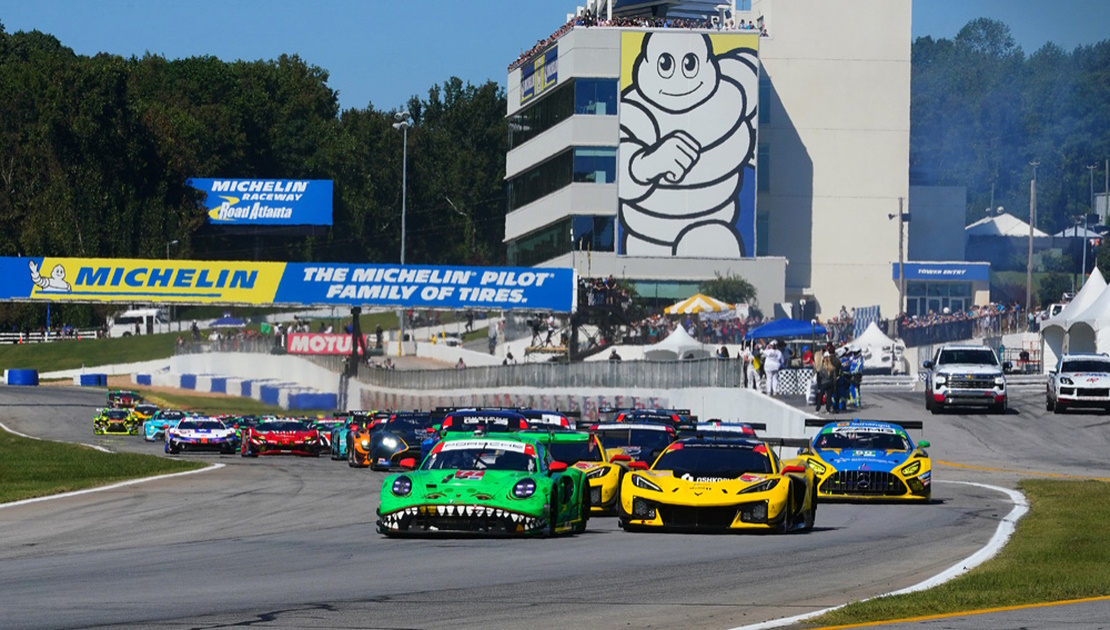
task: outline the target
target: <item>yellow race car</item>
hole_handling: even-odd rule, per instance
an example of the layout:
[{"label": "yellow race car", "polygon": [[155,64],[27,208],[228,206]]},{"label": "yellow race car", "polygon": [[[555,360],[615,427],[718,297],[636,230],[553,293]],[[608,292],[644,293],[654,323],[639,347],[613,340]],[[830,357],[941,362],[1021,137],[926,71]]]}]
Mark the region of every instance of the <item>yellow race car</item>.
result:
[{"label": "yellow race car", "polygon": [[687,530],[777,532],[810,531],[814,524],[817,502],[813,471],[800,460],[782,461],[764,441],[731,437],[693,437],[679,440],[667,447],[648,470],[632,470],[623,478],[620,495],[619,522],[624,530]]},{"label": "yellow race car", "polygon": [[141,424],[153,417],[153,415],[159,411],[159,407],[151,403],[143,402],[137,404],[133,407],[130,410],[131,421],[136,423]]},{"label": "yellow race car", "polygon": [[914,443],[905,429],[921,430],[924,425],[919,421],[905,421],[898,423],[866,420],[830,421],[810,419],[805,422],[807,427],[822,427],[806,447],[800,450],[798,457],[814,470],[817,478],[817,491],[819,500],[868,500],[926,502],[931,499],[931,460],[925,449],[931,445],[926,441]]}]

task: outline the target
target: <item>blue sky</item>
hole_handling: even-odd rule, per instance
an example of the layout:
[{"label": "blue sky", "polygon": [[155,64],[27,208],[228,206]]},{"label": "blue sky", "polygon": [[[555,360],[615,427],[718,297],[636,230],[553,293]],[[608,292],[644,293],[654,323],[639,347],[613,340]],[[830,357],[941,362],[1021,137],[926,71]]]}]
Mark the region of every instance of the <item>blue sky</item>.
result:
[{"label": "blue sky", "polygon": [[[79,54],[113,53],[128,56],[150,52],[170,58],[211,55],[227,60],[273,59],[283,53],[293,53],[330,72],[329,86],[338,90],[341,107],[393,109],[453,75],[477,84],[491,79],[504,84],[507,64],[559,26],[577,3],[573,0],[391,0],[189,0],[0,0],[0,19],[9,33],[35,29],[51,34]],[[990,17],[1007,23],[1019,44],[1028,54],[1050,40],[1068,49],[1110,38],[1110,0],[915,0],[913,15],[913,36],[953,37],[971,18]]]}]

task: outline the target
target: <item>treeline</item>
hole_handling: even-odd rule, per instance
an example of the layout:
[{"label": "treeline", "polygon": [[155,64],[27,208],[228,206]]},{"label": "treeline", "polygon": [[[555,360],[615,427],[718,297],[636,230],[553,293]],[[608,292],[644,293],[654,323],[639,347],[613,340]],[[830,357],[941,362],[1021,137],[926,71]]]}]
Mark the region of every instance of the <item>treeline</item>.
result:
[{"label": "treeline", "polygon": [[982,18],[970,22],[952,39],[918,38],[912,45],[911,110],[911,183],[967,186],[969,223],[985,216],[988,206],[1002,206],[1009,213],[1028,221],[1030,204],[1029,193],[1033,161],[1037,161],[1037,227],[1051,234],[1076,224],[1076,218],[1090,211],[1091,165],[1097,165],[1093,175],[1095,192],[1103,191],[1104,161],[1110,157],[1110,40],[1068,51],[1050,42],[1028,56],[1018,47],[1005,23]]},{"label": "treeline", "polygon": [[[402,133],[393,128],[395,112],[372,107],[340,111],[336,91],[327,86],[328,72],[293,55],[270,61],[225,62],[210,56],[170,60],[155,55],[127,58],[106,54],[79,56],[50,35],[35,31],[9,34],[0,26],[0,256],[138,257],[173,258],[302,261],[397,262],[401,246]],[[502,264],[505,207],[503,179],[507,135],[504,90],[493,80],[477,86],[452,78],[407,103],[414,122],[408,133],[408,177],[406,263]],[[329,179],[334,180],[334,225],[310,235],[277,233],[260,228],[255,235],[233,235],[209,225],[198,193],[185,184],[190,177]],[[8,308],[0,310],[0,324],[42,325],[44,308]],[[92,324],[100,318],[87,309],[65,307],[70,323]]]}]

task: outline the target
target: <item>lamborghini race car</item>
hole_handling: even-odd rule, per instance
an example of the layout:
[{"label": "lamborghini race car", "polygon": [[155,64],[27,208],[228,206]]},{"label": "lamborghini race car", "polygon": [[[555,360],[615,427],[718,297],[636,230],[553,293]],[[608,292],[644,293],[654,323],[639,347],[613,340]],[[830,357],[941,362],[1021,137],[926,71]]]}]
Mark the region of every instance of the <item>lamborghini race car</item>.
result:
[{"label": "lamborghini race car", "polygon": [[353,467],[363,467],[368,466],[374,470],[386,470],[397,469],[401,460],[408,458],[416,458],[420,456],[421,443],[431,432],[431,417],[428,412],[413,411],[409,412],[394,412],[383,422],[376,425],[367,432],[359,431],[351,431],[351,443],[348,449],[348,464]]},{"label": "lamborghini race car", "polygon": [[623,479],[620,496],[619,523],[625,530],[653,530],[766,531],[783,533],[797,530],[809,531],[814,524],[817,502],[813,471],[799,460],[781,461],[763,441],[740,438],[695,438],[682,439],[668,446],[648,471],[632,470]]},{"label": "lamborghini race car", "polygon": [[660,424],[604,423],[591,426],[589,431],[597,436],[610,459],[617,454],[623,454],[629,456],[633,462],[641,462],[646,466],[653,462],[664,449],[676,439],[675,430],[670,426]]},{"label": "lamborghini race car", "polygon": [[589,485],[591,513],[597,514],[614,512],[619,493],[620,483],[632,460],[629,456],[615,449],[611,455],[606,453],[597,435],[578,431],[561,431],[553,429],[542,431],[531,429],[520,435],[534,438],[546,447],[552,458],[582,472]]},{"label": "lamborghini race car", "polygon": [[[567,468],[566,463],[553,461],[543,445],[520,434],[498,433],[474,435],[451,434],[435,445],[420,469],[386,476],[381,489],[377,525],[379,532],[388,536],[419,534],[549,535],[584,531],[589,517],[589,491],[581,471]],[[401,464],[405,469],[414,466],[415,460],[407,459]]]},{"label": "lamborghini race car", "polygon": [[822,427],[808,446],[800,451],[798,457],[812,468],[817,480],[817,495],[820,500],[840,499],[851,500],[883,500],[928,501],[931,496],[931,460],[925,449],[930,445],[926,440],[915,444],[905,429],[922,429],[922,421],[903,421],[898,424],[887,422],[860,420],[829,422],[818,419],[806,420],[806,427]]},{"label": "lamborghini race car", "polygon": [[315,457],[319,455],[317,432],[304,422],[287,419],[268,419],[242,431],[240,452],[243,457],[255,457],[259,455],[288,454]]},{"label": "lamborghini race car", "polygon": [[156,441],[164,438],[165,430],[170,427],[175,426],[183,419],[187,417],[186,413],[180,410],[160,410],[154,414],[151,418],[143,422],[143,432],[144,440],[149,441]]},{"label": "lamborghini race car", "polygon": [[128,408],[108,408],[99,410],[98,414],[93,420],[93,431],[94,435],[115,434],[138,435],[139,426],[132,417]]},{"label": "lamborghini race car", "polygon": [[107,406],[110,408],[132,408],[143,400],[141,396],[136,392],[128,390],[109,390],[107,393]]},{"label": "lamborghini race car", "polygon": [[180,421],[176,426],[167,428],[165,432],[165,442],[164,451],[169,454],[176,454],[182,451],[192,451],[215,450],[225,454],[232,454],[237,450],[238,442],[235,429],[229,427],[219,420],[211,418],[187,418]]},{"label": "lamborghini race car", "polygon": [[1104,354],[1084,353],[1071,353],[1063,355],[1054,370],[1050,371],[1046,393],[1046,410],[1053,411],[1058,414],[1072,407],[1094,407],[1110,410],[1110,357]]}]

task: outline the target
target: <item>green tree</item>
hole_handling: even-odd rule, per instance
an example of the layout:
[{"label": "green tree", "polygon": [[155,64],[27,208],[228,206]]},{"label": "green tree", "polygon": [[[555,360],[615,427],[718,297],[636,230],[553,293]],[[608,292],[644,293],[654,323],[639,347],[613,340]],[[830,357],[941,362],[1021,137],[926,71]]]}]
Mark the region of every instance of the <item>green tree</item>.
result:
[{"label": "green tree", "polygon": [[724,276],[715,272],[715,278],[702,282],[699,286],[699,292],[723,301],[734,304],[739,303],[747,303],[753,306],[757,304],[757,292],[753,285],[743,278],[730,273]]}]

